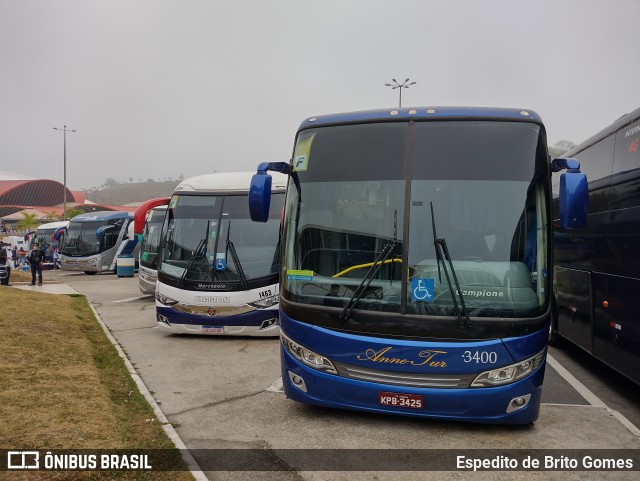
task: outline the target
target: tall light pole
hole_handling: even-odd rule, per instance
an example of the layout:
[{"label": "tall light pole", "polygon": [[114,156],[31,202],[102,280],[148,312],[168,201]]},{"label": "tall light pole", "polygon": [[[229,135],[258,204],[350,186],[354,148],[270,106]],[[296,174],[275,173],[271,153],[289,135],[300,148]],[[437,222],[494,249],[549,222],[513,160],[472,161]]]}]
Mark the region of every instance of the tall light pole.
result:
[{"label": "tall light pole", "polygon": [[410,78],[407,78],[402,84],[398,83],[396,79],[392,79],[395,85],[388,83],[384,85],[390,87],[393,89],[399,89],[399,108],[401,108],[402,90],[404,88],[409,88],[410,85],[415,85],[416,83],[417,82],[413,82],[409,83]]},{"label": "tall light pole", "polygon": [[64,201],[63,208],[63,220],[66,220],[66,209],[67,211],[66,192],[67,189],[66,184],[66,132],[76,132],[76,130],[68,129],[66,125],[62,129],[55,127],[53,127],[54,130],[63,131],[64,153],[63,160],[64,158],[63,179],[63,186],[64,184],[63,197]]}]

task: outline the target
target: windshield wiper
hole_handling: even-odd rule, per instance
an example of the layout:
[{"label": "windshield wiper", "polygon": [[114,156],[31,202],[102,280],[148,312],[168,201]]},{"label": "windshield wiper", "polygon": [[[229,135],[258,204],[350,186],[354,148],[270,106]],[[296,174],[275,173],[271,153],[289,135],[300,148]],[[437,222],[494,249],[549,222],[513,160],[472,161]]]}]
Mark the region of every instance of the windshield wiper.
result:
[{"label": "windshield wiper", "polygon": [[206,243],[207,237],[203,237],[205,238],[201,239],[187,265],[179,281],[178,286],[182,286],[188,272],[192,266],[195,262],[195,260],[203,254]]},{"label": "windshield wiper", "polygon": [[[394,212],[394,236],[392,242],[385,244],[382,250],[366,274],[362,279],[360,283],[338,317],[339,320],[345,322],[351,317],[352,312],[364,293],[368,288],[381,266],[384,265],[394,251],[397,244],[397,211]],[[392,268],[394,263],[392,262]]]},{"label": "windshield wiper", "polygon": [[[236,267],[236,273],[240,280],[241,286],[246,289],[247,287],[247,279],[242,267],[240,260],[234,245],[230,239],[231,221],[229,221],[227,229],[226,242],[226,247],[225,254],[226,256],[226,251],[230,252],[233,261]],[[226,267],[223,269],[226,270]]]},{"label": "windshield wiper", "polygon": [[[464,299],[451,258],[446,242],[445,238],[437,238],[433,205],[430,201],[432,227],[438,270],[439,282],[442,283],[440,264],[444,270],[454,306],[456,310],[459,326],[463,328],[470,326],[471,322],[467,310]],[[455,285],[455,289],[451,280],[448,268],[452,271],[451,272]],[[461,309],[458,304],[457,299],[459,298],[461,305]],[[447,262],[447,260],[449,265],[447,269]]]},{"label": "windshield wiper", "polygon": [[238,256],[237,252],[233,243],[230,239],[228,239],[226,244],[229,251],[236,267],[238,277],[240,278],[241,286],[246,289],[247,285],[247,280]]}]

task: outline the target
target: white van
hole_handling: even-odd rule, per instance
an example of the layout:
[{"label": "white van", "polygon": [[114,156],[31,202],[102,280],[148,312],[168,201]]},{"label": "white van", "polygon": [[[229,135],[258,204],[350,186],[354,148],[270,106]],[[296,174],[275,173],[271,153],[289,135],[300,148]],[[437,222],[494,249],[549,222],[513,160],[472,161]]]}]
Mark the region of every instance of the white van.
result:
[{"label": "white van", "polygon": [[1,240],[6,244],[10,244],[12,248],[15,247],[19,249],[21,247],[25,249],[27,251],[29,251],[29,248],[28,241],[25,241],[23,236],[6,236]]}]

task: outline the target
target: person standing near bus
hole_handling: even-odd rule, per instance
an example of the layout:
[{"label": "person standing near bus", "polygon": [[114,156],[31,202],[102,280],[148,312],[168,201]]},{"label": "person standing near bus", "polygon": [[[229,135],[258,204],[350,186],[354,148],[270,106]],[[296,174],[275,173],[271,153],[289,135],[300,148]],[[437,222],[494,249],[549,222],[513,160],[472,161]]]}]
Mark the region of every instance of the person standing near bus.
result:
[{"label": "person standing near bus", "polygon": [[0,242],[0,266],[3,266],[5,269],[2,270],[6,271],[6,277],[0,278],[0,284],[10,286],[9,279],[10,279],[11,267],[9,259],[7,253],[7,249],[11,250],[11,246],[9,245],[5,248],[4,244]]},{"label": "person standing near bus", "polygon": [[38,285],[41,286],[42,284],[42,265],[44,261],[44,255],[38,243],[34,243],[33,247],[28,256],[28,260],[31,266],[32,280],[31,285],[34,286],[36,281],[36,273],[38,276]]},{"label": "person standing near bus", "polygon": [[23,265],[26,261],[27,253],[22,246],[18,251],[18,263],[17,267],[19,267]]},{"label": "person standing near bus", "polygon": [[13,259],[14,257],[13,252],[13,248],[10,244],[6,244],[5,250],[6,248],[7,261],[6,265],[10,268],[13,264]]}]

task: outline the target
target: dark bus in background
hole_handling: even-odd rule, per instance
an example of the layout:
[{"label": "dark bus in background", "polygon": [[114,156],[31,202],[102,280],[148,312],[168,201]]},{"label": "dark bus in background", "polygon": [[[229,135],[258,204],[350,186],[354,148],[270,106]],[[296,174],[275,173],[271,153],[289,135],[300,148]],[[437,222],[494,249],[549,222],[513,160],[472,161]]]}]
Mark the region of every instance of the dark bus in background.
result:
[{"label": "dark bus in background", "polygon": [[589,212],[585,228],[571,231],[561,228],[554,214],[555,258],[555,283],[556,313],[552,337],[559,335],[580,347],[636,383],[640,384],[640,313],[640,107],[615,122],[565,154],[578,160],[582,171],[587,175],[589,192]]}]

